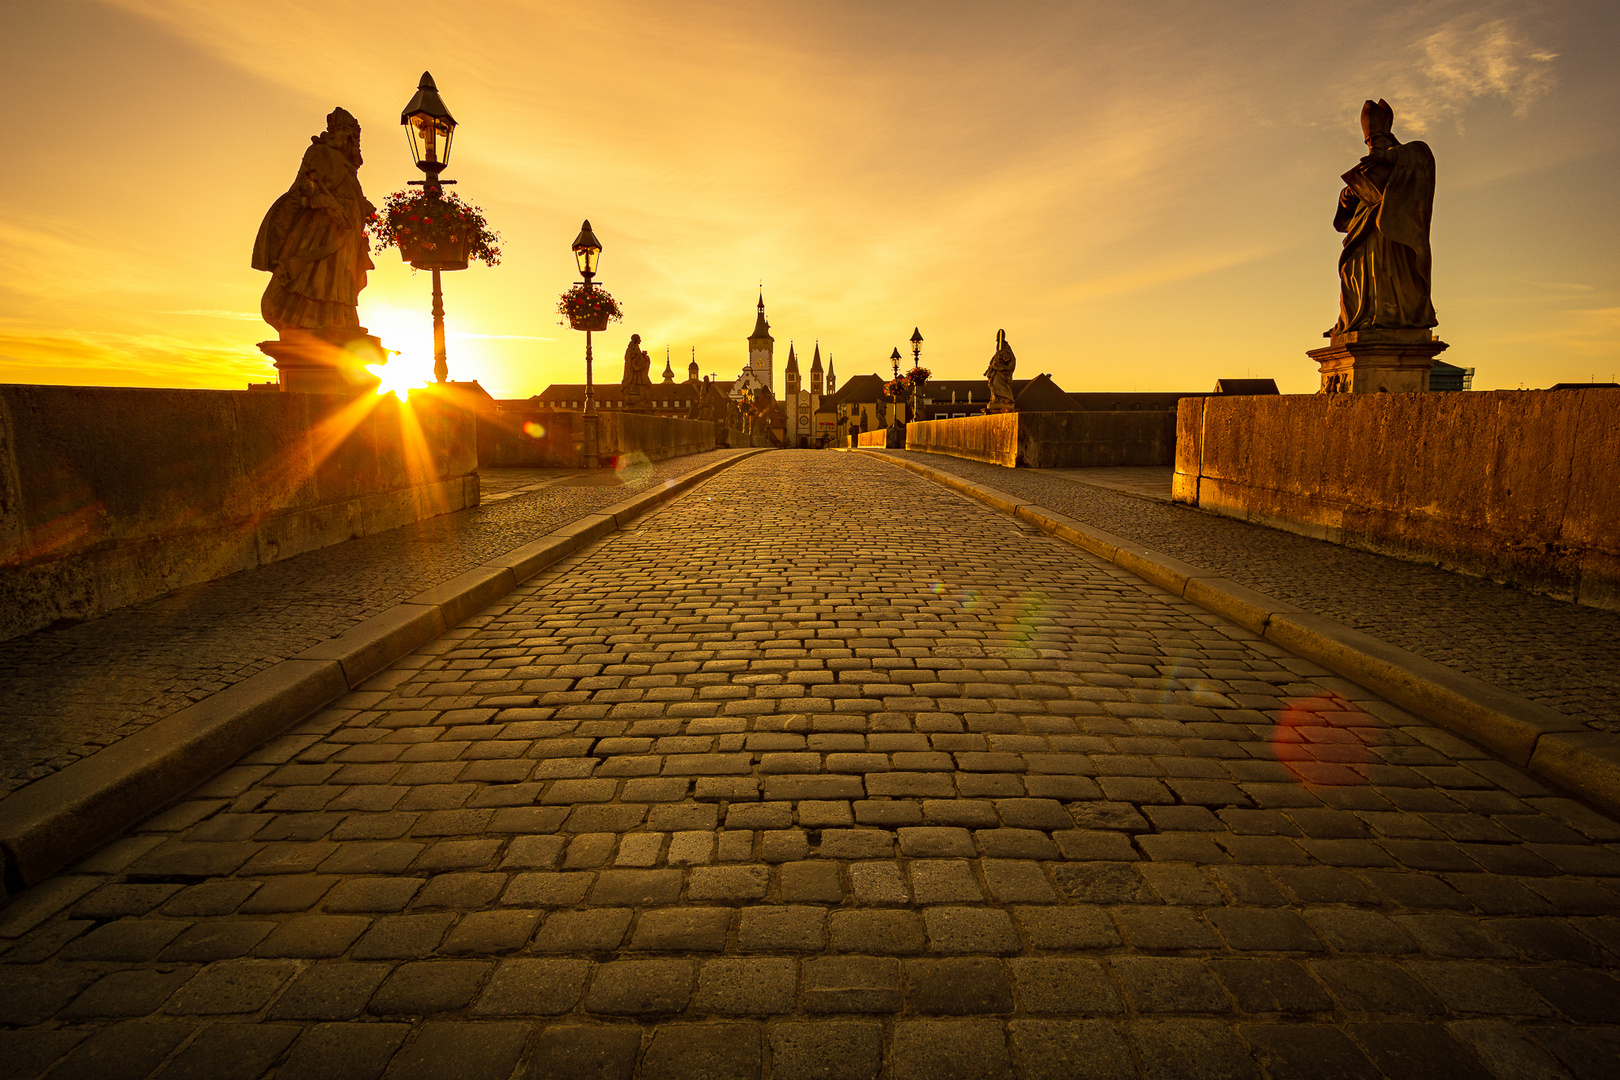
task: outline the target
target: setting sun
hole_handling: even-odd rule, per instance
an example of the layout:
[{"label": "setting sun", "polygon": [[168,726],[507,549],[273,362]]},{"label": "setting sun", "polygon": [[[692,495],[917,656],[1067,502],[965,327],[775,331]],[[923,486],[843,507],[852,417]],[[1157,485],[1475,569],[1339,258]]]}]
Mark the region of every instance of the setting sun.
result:
[{"label": "setting sun", "polygon": [[407,400],[411,390],[428,386],[432,380],[432,359],[411,356],[401,352],[392,352],[387,363],[367,365],[365,369],[380,380],[376,393],[382,395],[391,392],[402,402]]}]

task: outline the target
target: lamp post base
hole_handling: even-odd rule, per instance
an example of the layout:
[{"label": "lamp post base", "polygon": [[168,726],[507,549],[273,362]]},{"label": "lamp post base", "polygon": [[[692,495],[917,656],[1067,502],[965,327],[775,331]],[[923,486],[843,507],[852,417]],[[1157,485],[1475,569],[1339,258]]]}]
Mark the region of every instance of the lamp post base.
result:
[{"label": "lamp post base", "polygon": [[594,411],[582,413],[582,463],[584,468],[595,469],[600,467],[599,444],[600,424],[600,415]]}]

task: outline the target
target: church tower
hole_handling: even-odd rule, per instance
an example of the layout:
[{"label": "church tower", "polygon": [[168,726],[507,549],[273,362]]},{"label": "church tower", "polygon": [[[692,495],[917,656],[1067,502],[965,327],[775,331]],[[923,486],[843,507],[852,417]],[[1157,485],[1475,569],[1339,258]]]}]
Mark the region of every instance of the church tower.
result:
[{"label": "church tower", "polygon": [[834,396],[836,389],[836,378],[833,363],[833,356],[829,350],[826,374],[825,395],[829,397]]},{"label": "church tower", "polygon": [[662,381],[664,386],[672,386],[674,383],[674,373],[671,364],[668,345],[666,347],[666,366],[662,375]]},{"label": "church tower", "polygon": [[786,394],[790,397],[797,394],[800,388],[800,374],[798,364],[792,343],[790,341],[790,349],[784,373]]},{"label": "church tower", "polygon": [[774,343],[765,314],[762,291],[758,303],[756,324],[752,333],[748,339],[749,357],[747,366],[751,368],[759,382],[774,393],[773,359]]},{"label": "church tower", "polygon": [[819,342],[816,343],[815,349],[811,366],[811,383],[810,387],[811,393],[817,397],[821,396],[823,391],[823,368],[819,350]]},{"label": "church tower", "polygon": [[692,348],[692,357],[688,367],[688,383],[696,386],[700,381],[700,371],[699,366],[695,358],[695,345]]}]

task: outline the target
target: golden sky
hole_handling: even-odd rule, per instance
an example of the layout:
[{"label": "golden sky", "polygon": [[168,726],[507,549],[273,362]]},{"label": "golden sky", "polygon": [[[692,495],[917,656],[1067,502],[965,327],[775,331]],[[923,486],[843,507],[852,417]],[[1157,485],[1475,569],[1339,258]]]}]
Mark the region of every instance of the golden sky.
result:
[{"label": "golden sky", "polygon": [[[409,5],[350,0],[10,0],[0,5],[8,195],[0,219],[0,381],[236,388],[275,376],[254,343],[275,336],[256,314],[267,277],[248,266],[255,232],[333,106],[346,106],[363,124],[361,182],[374,203],[416,176],[397,117],[427,68],[460,124],[447,174],[503,235],[503,265],[445,275],[451,373],[510,398],[583,377],[583,336],[558,325],[555,297],[576,278],[568,245],[587,216],[604,244],[600,279],[624,305],[627,319],[597,338],[600,377],[616,382],[625,339],[639,331],[661,374],[666,345],[681,376],[693,347],[704,374],[737,375],[762,279],[782,370],[788,342],[833,354],[839,377],[888,369],[888,353],[921,327],[924,363],[939,377],[979,377],[1004,327],[1024,377],[1049,371],[1066,390],[1210,390],[1218,377],[1274,377],[1286,393],[1315,390],[1315,367],[1304,355],[1337,316],[1335,205],[1341,174],[1364,152],[1357,118],[1364,97],[1388,98],[1402,140],[1425,139],[1438,157],[1434,298],[1449,362],[1477,369],[1476,389],[1530,387],[1620,375],[1620,218],[1612,205],[1620,161],[1620,9],[1610,0],[1522,3],[1135,0],[1131,2],[651,0],[473,0]],[[361,320],[409,359],[430,357],[429,281],[387,252],[361,298]]]}]

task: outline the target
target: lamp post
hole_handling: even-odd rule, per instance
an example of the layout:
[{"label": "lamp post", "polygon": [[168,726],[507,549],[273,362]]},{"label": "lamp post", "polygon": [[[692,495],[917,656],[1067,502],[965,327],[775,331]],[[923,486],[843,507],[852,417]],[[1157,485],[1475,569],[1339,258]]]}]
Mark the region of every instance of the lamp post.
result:
[{"label": "lamp post", "polygon": [[[922,413],[922,388],[914,379],[912,387],[913,397],[913,418],[919,421],[925,419]],[[910,339],[914,364],[914,370],[920,367],[920,350],[923,339],[919,328],[914,328],[914,332]]]},{"label": "lamp post", "polygon": [[[598,468],[599,430],[599,418],[594,403],[593,374],[592,329],[586,328],[586,392],[583,412],[584,466],[588,468]],[[581,231],[571,245],[587,294],[593,287],[602,247],[587,218],[583,223]]]},{"label": "lamp post", "polygon": [[[425,175],[424,180],[408,182],[410,186],[422,186],[429,198],[441,198],[443,185],[455,182],[439,178],[447,165],[456,124],[439,94],[430,73],[424,71],[416,93],[401,113],[401,124],[407,128],[408,141],[416,165]],[[452,264],[432,264],[432,309],[434,338],[435,377],[440,384],[448,380],[448,368],[445,342],[444,313],[440,274],[442,268],[465,269],[466,260],[462,259],[459,266]]]},{"label": "lamp post", "polygon": [[[885,430],[885,447],[892,449],[905,447],[905,422],[901,417],[901,400],[897,391],[888,394],[891,405],[891,414],[890,421]],[[894,381],[898,379],[898,369],[901,358],[898,348],[895,348],[890,356]]]},{"label": "lamp post", "polygon": [[[898,376],[898,366],[901,359],[901,355],[897,347],[892,352],[891,359],[893,378],[897,380]],[[897,396],[891,394],[891,399],[896,405],[893,423],[900,423],[898,406],[899,400]]]}]

